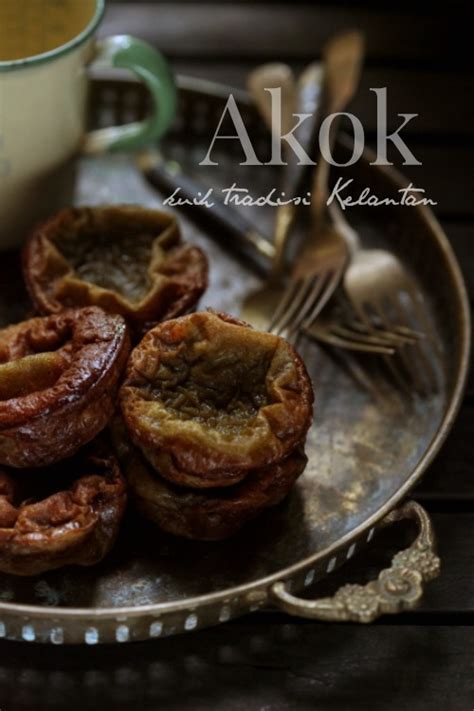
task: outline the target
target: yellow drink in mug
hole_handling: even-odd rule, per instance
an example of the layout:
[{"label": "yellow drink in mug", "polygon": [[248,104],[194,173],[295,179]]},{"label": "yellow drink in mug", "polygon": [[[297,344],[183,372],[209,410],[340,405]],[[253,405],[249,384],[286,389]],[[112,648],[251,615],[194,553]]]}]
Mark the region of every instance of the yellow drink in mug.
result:
[{"label": "yellow drink in mug", "polygon": [[[81,150],[96,152],[137,148],[149,141],[159,139],[169,127],[176,109],[176,91],[171,72],[162,55],[145,42],[126,35],[110,37],[98,42],[94,38],[94,33],[103,16],[105,0],[0,0],[0,250],[20,245],[34,222],[67,203],[70,198],[71,159]],[[155,111],[146,121],[85,134],[88,66],[92,62],[129,69],[137,74],[147,85],[153,98]]]}]

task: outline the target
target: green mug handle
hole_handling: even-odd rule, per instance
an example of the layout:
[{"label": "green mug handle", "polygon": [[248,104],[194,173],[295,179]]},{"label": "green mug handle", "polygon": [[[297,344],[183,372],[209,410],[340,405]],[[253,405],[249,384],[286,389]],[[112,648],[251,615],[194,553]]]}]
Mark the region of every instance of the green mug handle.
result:
[{"label": "green mug handle", "polygon": [[172,72],[167,62],[160,52],[144,41],[127,35],[116,35],[97,42],[95,55],[92,65],[96,67],[107,68],[111,67],[128,69],[135,73],[147,86],[152,96],[154,108],[152,115],[145,120],[124,125],[95,130],[87,134],[83,146],[83,153],[94,154],[112,151],[123,151],[139,149],[146,145],[161,138],[169,128],[175,116],[177,105],[177,91]]}]

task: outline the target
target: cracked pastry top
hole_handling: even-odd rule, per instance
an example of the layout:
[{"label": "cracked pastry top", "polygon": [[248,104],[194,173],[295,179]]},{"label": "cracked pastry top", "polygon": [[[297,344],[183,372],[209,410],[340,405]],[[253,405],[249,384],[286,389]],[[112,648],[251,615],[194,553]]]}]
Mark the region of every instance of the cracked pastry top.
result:
[{"label": "cracked pastry top", "polygon": [[37,308],[43,313],[56,313],[67,307],[96,305],[111,313],[121,314],[136,332],[143,333],[160,321],[178,316],[193,308],[206,288],[208,268],[206,256],[198,247],[183,244],[176,220],[167,213],[129,205],[101,207],[83,207],[63,210],[35,229],[28,240],[23,252],[23,271],[28,290]]},{"label": "cracked pastry top", "polygon": [[71,459],[43,470],[31,470],[13,471],[0,466],[0,572],[18,575],[35,575],[67,564],[92,565],[100,561],[111,548],[115,540],[126,505],[126,485],[119,468],[117,460],[103,439],[99,439],[89,444]]},{"label": "cracked pastry top", "polygon": [[303,442],[312,420],[313,393],[311,383],[302,360],[290,344],[278,336],[257,331],[225,314],[205,312],[186,316],[160,324],[147,334],[132,352],[120,396],[123,417],[131,437],[160,475],[178,484],[199,488],[228,486],[242,480],[251,471],[281,461],[298,445]]},{"label": "cracked pastry top", "polygon": [[121,316],[108,314],[96,307],[67,310],[59,314],[34,318],[0,330],[0,464],[21,468],[47,465],[70,456],[105,427],[114,410],[117,389],[130,349],[127,327]]}]

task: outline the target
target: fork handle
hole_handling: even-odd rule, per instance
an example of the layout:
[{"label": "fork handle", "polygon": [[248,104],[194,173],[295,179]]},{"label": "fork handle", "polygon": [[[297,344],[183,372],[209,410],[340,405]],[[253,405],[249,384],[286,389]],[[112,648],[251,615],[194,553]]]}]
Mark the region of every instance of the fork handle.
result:
[{"label": "fork handle", "polygon": [[[295,113],[310,114],[294,132],[294,136],[308,155],[313,154],[317,144],[317,137],[320,120],[320,115],[322,100],[324,73],[323,68],[320,62],[313,62],[305,68],[298,80],[297,89],[297,99],[295,107]],[[285,157],[286,165],[283,172],[283,178],[281,188],[285,193],[287,198],[294,198],[304,191],[310,172],[310,166],[300,163],[296,153],[292,150],[285,150]]]},{"label": "fork handle", "polygon": [[[350,101],[355,93],[359,82],[364,49],[363,36],[358,31],[351,31],[337,36],[327,44],[323,50],[324,68],[324,108],[321,119],[331,114],[341,112]],[[330,166],[319,150],[319,161],[314,173],[312,189],[312,213],[316,224],[320,224],[325,217]],[[331,154],[334,147],[337,131],[341,119],[337,115],[332,122],[332,129],[328,138],[328,147]]]},{"label": "fork handle", "polygon": [[[295,113],[310,115],[295,129],[294,135],[303,149],[310,155],[314,150],[316,142],[322,93],[323,69],[319,62],[312,62],[302,73],[295,88],[293,81],[282,82],[282,109],[284,115],[291,116]],[[293,204],[280,205],[275,212],[274,241],[275,252],[269,279],[276,282],[280,279],[285,266],[286,247],[295,221],[297,212]],[[264,77],[268,73],[268,85],[272,84],[272,70],[277,66],[281,69],[284,65],[264,65],[250,73],[248,80],[248,89],[261,116],[270,131],[273,129],[272,116],[265,85],[267,81]],[[283,170],[281,189],[289,200],[299,195],[308,181],[309,167],[300,162],[296,154],[285,146],[285,166]],[[288,75],[292,77],[290,68],[286,66]],[[289,131],[289,125],[283,129]]]}]

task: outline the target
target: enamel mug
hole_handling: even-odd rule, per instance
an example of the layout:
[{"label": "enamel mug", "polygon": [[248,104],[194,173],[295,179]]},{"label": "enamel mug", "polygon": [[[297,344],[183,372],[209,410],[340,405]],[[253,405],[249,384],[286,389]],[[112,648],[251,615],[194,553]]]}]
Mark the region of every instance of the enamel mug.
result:
[{"label": "enamel mug", "polygon": [[[71,167],[78,152],[98,153],[111,150],[132,150],[161,137],[169,127],[176,109],[176,90],[171,72],[162,55],[145,42],[127,35],[110,37],[100,41],[94,40],[94,33],[103,17],[105,0],[0,0],[0,250],[20,246],[32,225],[71,200]],[[132,70],[147,86],[153,99],[154,113],[146,121],[85,133],[88,78],[88,69],[95,64]]]}]

